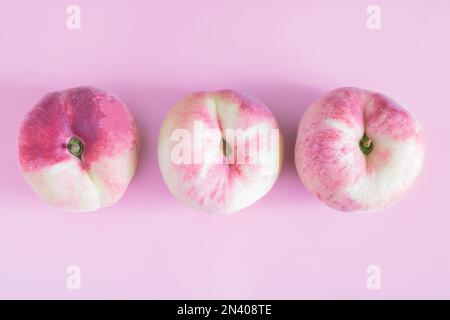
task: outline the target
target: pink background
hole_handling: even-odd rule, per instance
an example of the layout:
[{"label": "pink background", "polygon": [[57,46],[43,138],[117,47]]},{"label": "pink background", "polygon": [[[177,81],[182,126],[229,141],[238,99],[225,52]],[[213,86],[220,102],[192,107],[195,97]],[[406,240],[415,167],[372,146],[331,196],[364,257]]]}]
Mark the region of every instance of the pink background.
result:
[{"label": "pink background", "polygon": [[[382,29],[377,31],[366,29],[366,9],[373,1],[269,1],[265,0],[205,1],[111,1],[77,0],[82,16],[81,31],[71,31],[66,28],[66,7],[72,2],[59,0],[47,1],[0,0],[0,133],[1,139],[0,180],[0,298],[424,298],[450,298],[450,169],[449,81],[450,71],[450,3],[446,1],[376,1],[382,11]],[[425,129],[428,145],[426,164],[418,183],[405,200],[392,208],[364,215],[344,214],[328,208],[307,192],[296,174],[293,161],[293,147],[298,123],[305,109],[312,101],[331,89],[348,84],[388,94],[416,114]],[[223,88],[243,90],[263,100],[273,110],[285,132],[287,143],[285,167],[271,193],[251,207],[232,216],[212,216],[186,208],[175,200],[166,188],[157,166],[156,145],[159,128],[166,112],[176,101],[193,91]],[[88,83],[108,89],[123,99],[137,119],[141,130],[143,146],[137,173],[125,196],[117,205],[89,214],[63,213],[48,207],[37,198],[20,174],[17,159],[17,134],[21,119],[46,92]],[[66,267],[72,264],[81,266],[82,286],[80,292],[66,289]],[[373,263],[381,267],[381,290],[368,290],[366,268]]]}]

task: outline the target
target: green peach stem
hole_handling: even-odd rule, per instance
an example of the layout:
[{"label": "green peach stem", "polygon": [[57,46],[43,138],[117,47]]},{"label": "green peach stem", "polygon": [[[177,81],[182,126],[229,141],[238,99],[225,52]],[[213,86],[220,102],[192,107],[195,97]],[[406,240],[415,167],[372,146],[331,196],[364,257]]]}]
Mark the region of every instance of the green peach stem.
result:
[{"label": "green peach stem", "polygon": [[371,139],[369,138],[364,134],[364,135],[360,141],[359,146],[360,146],[360,150],[366,155],[370,154],[372,152],[373,148],[373,144]]},{"label": "green peach stem", "polygon": [[79,138],[75,137],[72,137],[67,145],[69,152],[80,159],[81,159],[82,154],[84,149],[84,146],[82,142]]}]

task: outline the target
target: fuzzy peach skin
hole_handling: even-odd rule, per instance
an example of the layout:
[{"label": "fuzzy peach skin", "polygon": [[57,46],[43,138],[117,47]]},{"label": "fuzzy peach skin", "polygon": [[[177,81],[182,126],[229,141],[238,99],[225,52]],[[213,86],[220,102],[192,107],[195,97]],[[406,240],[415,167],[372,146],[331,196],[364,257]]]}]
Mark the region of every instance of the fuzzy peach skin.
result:
[{"label": "fuzzy peach skin", "polygon": [[[163,179],[172,193],[179,201],[192,207],[209,213],[220,214],[229,214],[242,209],[252,204],[264,196],[271,189],[281,171],[283,147],[283,140],[278,123],[270,110],[264,104],[253,97],[233,90],[222,90],[220,91],[195,93],[185,98],[169,111],[161,128],[158,143],[158,154],[159,164]],[[191,155],[197,152],[203,152],[204,157],[200,163],[193,160],[195,156],[191,157],[191,162],[174,162],[172,158],[177,145],[181,140],[174,136],[175,131],[181,129],[189,133],[195,140],[195,123],[201,123],[205,130],[213,129],[218,133],[218,137],[213,138],[206,135],[201,138],[201,146],[192,144]],[[249,143],[264,140],[259,137],[258,133],[265,130],[274,130],[279,134],[271,136],[273,140],[267,150],[274,152],[274,161],[255,161],[258,153],[261,149],[250,151]],[[237,139],[229,139],[226,133],[230,129],[240,131],[245,138],[245,155],[238,150],[239,144]],[[209,159],[219,159],[219,162],[207,161]],[[257,144],[258,148],[262,148],[262,144]]]},{"label": "fuzzy peach skin", "polygon": [[120,199],[126,190],[134,174],[138,159],[139,134],[136,124],[128,109],[120,99],[108,92],[94,87],[84,86],[50,93],[43,97],[33,109],[26,116],[21,126],[19,136],[19,157],[21,170],[26,180],[42,200],[55,207],[70,211],[92,211],[102,207],[112,205]]},{"label": "fuzzy peach skin", "polygon": [[411,187],[421,171],[425,152],[423,132],[419,124],[412,115],[390,98],[379,93],[356,88],[339,88],[327,94],[316,101],[309,107],[302,118],[299,126],[295,150],[295,160],[298,173],[308,190],[329,206],[342,211],[363,211],[379,209],[389,206],[400,200]]}]

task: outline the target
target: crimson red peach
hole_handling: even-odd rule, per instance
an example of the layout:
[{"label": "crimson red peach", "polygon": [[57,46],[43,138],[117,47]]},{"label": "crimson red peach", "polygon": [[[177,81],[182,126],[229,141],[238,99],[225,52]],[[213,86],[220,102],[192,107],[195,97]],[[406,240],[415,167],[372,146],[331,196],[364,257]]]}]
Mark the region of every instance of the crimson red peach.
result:
[{"label": "crimson red peach", "polygon": [[85,86],[49,93],[28,113],[21,126],[19,136],[19,156],[22,173],[32,188],[42,200],[57,208],[72,211],[91,211],[114,204],[121,198],[133,176],[137,165],[139,138],[137,126],[129,110],[119,98],[104,90]]}]

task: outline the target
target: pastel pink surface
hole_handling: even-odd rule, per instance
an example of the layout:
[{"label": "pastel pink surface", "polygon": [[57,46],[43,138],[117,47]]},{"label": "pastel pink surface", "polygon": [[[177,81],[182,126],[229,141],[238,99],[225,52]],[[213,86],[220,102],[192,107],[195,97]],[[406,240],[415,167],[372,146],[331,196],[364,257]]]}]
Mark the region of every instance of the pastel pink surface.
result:
[{"label": "pastel pink surface", "polygon": [[[0,94],[1,100],[0,131],[2,138],[0,201],[0,297],[84,298],[450,298],[450,250],[448,184],[450,180],[450,143],[444,138],[450,136],[448,97],[448,83],[450,46],[446,40],[450,30],[449,1],[377,1],[382,11],[382,30],[367,30],[366,9],[373,1],[277,1],[262,0],[213,2],[204,0],[182,1],[77,1],[82,13],[82,30],[70,32],[65,26],[69,2],[44,0],[37,2],[19,0],[2,3],[0,13],[0,41],[2,45],[0,65]],[[339,214],[323,205],[307,192],[297,176],[293,155],[297,126],[306,107],[323,94],[335,88],[350,85],[385,93],[416,115],[424,129],[427,143],[427,159],[417,185],[403,201],[383,211],[361,216]],[[185,207],[173,199],[160,176],[156,152],[158,132],[165,113],[179,100],[193,91],[231,88],[252,94],[270,107],[284,131],[286,140],[283,171],[271,192],[258,203],[239,213],[229,216],[211,216]],[[21,176],[17,156],[17,137],[21,119],[46,92],[87,84],[108,89],[123,100],[137,120],[142,135],[142,151],[136,176],[119,204],[90,214],[63,214],[42,204]],[[66,289],[66,267],[72,264],[80,265],[82,274],[82,287],[79,292]],[[382,273],[382,290],[368,290],[366,268],[374,264],[380,266]]]}]

